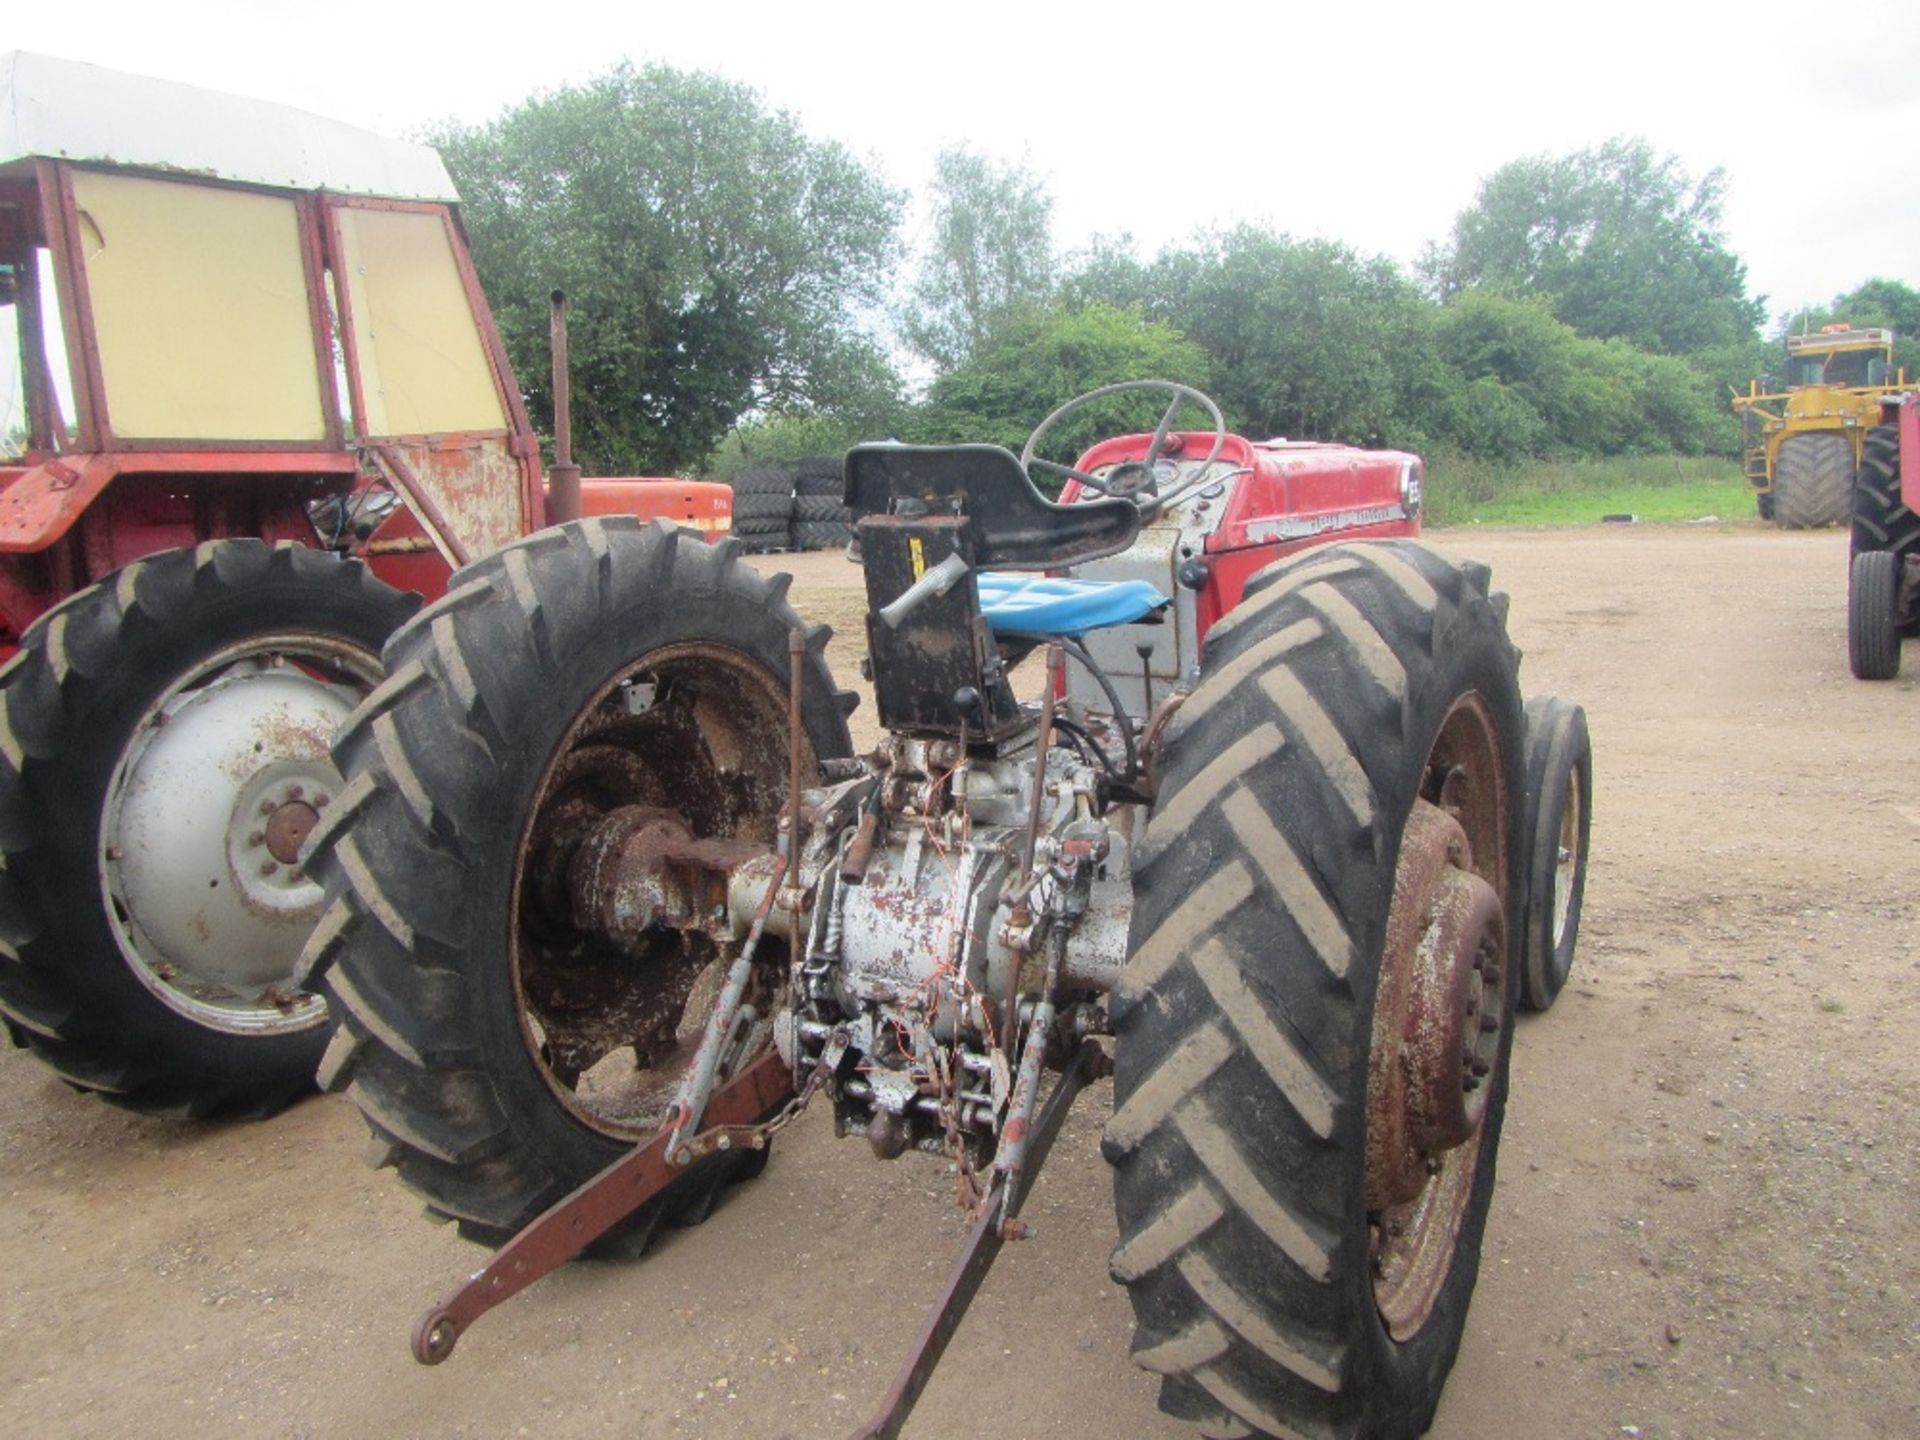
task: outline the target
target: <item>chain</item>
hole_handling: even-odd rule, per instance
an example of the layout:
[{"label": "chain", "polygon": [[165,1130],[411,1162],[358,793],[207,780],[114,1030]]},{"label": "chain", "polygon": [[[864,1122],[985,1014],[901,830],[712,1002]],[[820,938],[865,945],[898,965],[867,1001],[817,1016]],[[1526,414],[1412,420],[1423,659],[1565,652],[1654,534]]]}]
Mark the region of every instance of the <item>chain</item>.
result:
[{"label": "chain", "polygon": [[798,1118],[826,1078],[826,1067],[824,1062],[816,1065],[799,1092],[771,1118],[755,1128],[758,1134],[768,1139]]}]

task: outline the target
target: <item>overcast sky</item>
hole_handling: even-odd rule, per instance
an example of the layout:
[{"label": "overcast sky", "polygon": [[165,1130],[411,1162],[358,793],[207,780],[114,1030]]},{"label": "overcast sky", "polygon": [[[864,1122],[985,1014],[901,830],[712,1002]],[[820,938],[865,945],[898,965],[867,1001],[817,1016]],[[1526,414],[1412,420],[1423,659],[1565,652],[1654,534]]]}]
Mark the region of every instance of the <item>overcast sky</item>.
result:
[{"label": "overcast sky", "polygon": [[1056,242],[1071,250],[1098,233],[1132,233],[1145,254],[1207,226],[1248,220],[1410,262],[1471,201],[1479,179],[1518,155],[1579,149],[1618,134],[1641,134],[1697,174],[1724,166],[1728,239],[1776,313],[1831,296],[1877,274],[1920,286],[1920,7],[1910,1],[1827,13],[1803,4],[1570,4],[1212,3],[1061,5],[980,0],[940,4],[601,3],[549,0],[504,6],[275,0],[72,0],[61,6],[19,3],[0,34],[0,44],[286,102],[387,133],[411,135],[440,120],[483,121],[528,95],[602,72],[622,58],[714,71],[749,84],[817,137],[839,140],[902,188],[922,189],[936,149],[955,142],[1029,165],[1056,198]]}]

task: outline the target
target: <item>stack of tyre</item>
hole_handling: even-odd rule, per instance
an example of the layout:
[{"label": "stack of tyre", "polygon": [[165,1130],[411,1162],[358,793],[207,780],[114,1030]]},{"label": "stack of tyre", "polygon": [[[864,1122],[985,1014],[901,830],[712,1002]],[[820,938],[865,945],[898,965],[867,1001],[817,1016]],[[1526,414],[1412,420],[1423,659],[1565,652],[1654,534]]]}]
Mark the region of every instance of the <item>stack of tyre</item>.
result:
[{"label": "stack of tyre", "polygon": [[793,546],[803,550],[843,548],[853,539],[853,513],[844,503],[843,461],[838,457],[825,456],[802,459],[794,465]]},{"label": "stack of tyre", "polygon": [[733,479],[733,509],[732,532],[753,551],[782,551],[794,548],[793,524],[795,499],[792,477],[785,469],[768,466],[743,468]]}]

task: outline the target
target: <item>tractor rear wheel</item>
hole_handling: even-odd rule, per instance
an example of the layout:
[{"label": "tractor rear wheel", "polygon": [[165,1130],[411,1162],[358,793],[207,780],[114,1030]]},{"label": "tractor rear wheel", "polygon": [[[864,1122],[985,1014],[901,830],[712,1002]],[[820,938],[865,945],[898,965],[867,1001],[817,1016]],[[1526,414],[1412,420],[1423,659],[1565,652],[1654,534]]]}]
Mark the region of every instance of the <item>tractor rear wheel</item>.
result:
[{"label": "tractor rear wheel", "polygon": [[[735,541],[710,544],[665,526],[606,518],[542,531],[466,568],[447,595],[395,635],[385,654],[390,677],[339,733],[334,753],[348,784],[309,862],[326,886],[328,908],[308,947],[309,980],[327,996],[335,1029],[320,1070],[323,1085],[350,1094],[374,1132],[374,1163],[396,1165],[401,1179],[472,1238],[497,1243],[658,1129],[696,1042],[720,962],[706,936],[663,930],[638,954],[575,922],[568,880],[570,861],[608,811],[635,804],[676,810],[696,838],[771,843],[787,788],[788,638],[799,618],[785,600],[786,577],[764,578],[738,559]],[[629,1224],[626,1245],[640,1245],[661,1218],[699,1219],[723,1182],[755,1172],[765,1152],[721,1154],[697,1165]],[[822,655],[829,631],[817,626],[807,636],[804,766],[850,753],[845,698],[834,691]]]},{"label": "tractor rear wheel", "polygon": [[1853,494],[1850,551],[1854,555],[1877,550],[1890,552],[1903,557],[1920,554],[1920,518],[1903,503],[1900,484],[1900,458],[1898,428],[1887,424],[1869,430],[1863,448],[1862,459]]},{"label": "tractor rear wheel", "polygon": [[1522,1003],[1539,1012],[1550,1008],[1571,972],[1578,937],[1590,836],[1592,792],[1591,745],[1583,707],[1555,696],[1536,696],[1526,702],[1526,823],[1528,894],[1523,938]]},{"label": "tractor rear wheel", "polygon": [[1849,667],[1856,678],[1864,680],[1888,680],[1897,677],[1901,659],[1901,629],[1899,611],[1899,589],[1903,558],[1889,551],[1873,550],[1854,555],[1850,567],[1848,597]]},{"label": "tractor rear wheel", "polygon": [[294,982],[303,941],[320,913],[321,889],[302,869],[301,845],[341,786],[327,749],[334,728],[379,681],[379,646],[419,602],[379,582],[363,567],[296,545],[237,539],[151,555],[75,595],[28,627],[0,683],[0,1004],[13,1035],[72,1084],[135,1110],[205,1114],[270,1113],[313,1088],[312,1074],[325,1042],[324,1005]]},{"label": "tractor rear wheel", "polygon": [[1855,476],[1854,451],[1847,436],[1832,431],[1791,436],[1782,443],[1777,454],[1774,477],[1774,519],[1786,529],[1819,528],[1847,523]]},{"label": "tractor rear wheel", "polygon": [[1456,567],[1414,542],[1320,548],[1262,571],[1239,608],[1210,633],[1202,680],[1175,716],[1163,755],[1159,799],[1138,853],[1131,953],[1116,996],[1116,1110],[1102,1145],[1115,1170],[1120,1242],[1112,1266],[1134,1301],[1137,1363],[1162,1375],[1162,1408],[1198,1421],[1208,1435],[1416,1436],[1427,1428],[1461,1337],[1493,1184],[1516,992],[1523,780],[1517,662],[1481,566]]}]

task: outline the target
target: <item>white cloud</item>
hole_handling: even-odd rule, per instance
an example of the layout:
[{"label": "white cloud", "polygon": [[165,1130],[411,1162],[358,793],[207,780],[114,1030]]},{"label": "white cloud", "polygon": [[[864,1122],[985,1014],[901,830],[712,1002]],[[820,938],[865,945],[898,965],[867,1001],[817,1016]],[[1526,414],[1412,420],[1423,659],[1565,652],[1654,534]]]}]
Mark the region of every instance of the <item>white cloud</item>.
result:
[{"label": "white cloud", "polygon": [[923,184],[934,150],[954,141],[1027,162],[1052,188],[1060,245],[1074,249],[1096,233],[1132,232],[1148,251],[1207,226],[1252,220],[1410,261],[1472,198],[1479,179],[1519,155],[1589,146],[1616,134],[1640,134],[1696,172],[1726,168],[1729,242],[1748,263],[1751,288],[1783,306],[1825,298],[1875,273],[1920,285],[1920,170],[1902,161],[1920,114],[1920,7],[1881,7],[1856,23],[1807,28],[1805,6],[1457,4],[1053,5],[986,0],[949,6],[855,3],[613,4],[582,0],[482,9],[339,0],[317,8],[247,0],[184,0],[172,5],[84,3],[24,11],[8,22],[8,45],[275,99],[390,133],[412,133],[443,119],[482,121],[533,92],[594,75],[625,57],[716,71],[741,80],[909,187]]}]

